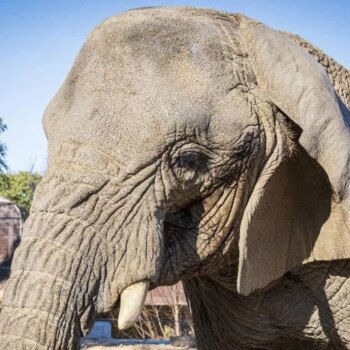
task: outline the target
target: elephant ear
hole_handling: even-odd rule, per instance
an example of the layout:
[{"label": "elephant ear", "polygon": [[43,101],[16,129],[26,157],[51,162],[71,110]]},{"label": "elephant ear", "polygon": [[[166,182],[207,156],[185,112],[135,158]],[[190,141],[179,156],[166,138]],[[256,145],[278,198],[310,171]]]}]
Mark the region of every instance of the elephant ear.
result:
[{"label": "elephant ear", "polygon": [[240,253],[237,287],[241,294],[247,295],[256,289],[263,288],[296,266],[317,260],[329,260],[350,258],[350,201],[349,197],[350,157],[350,112],[337,95],[332,84],[323,67],[303,49],[283,34],[242,16],[239,31],[242,42],[256,77],[258,87],[268,99],[294,123],[300,128],[301,134],[293,156],[283,160],[281,154],[283,147],[283,138],[278,138],[279,132],[276,127],[277,142],[274,150],[265,164],[249,200],[241,223],[239,247]]}]

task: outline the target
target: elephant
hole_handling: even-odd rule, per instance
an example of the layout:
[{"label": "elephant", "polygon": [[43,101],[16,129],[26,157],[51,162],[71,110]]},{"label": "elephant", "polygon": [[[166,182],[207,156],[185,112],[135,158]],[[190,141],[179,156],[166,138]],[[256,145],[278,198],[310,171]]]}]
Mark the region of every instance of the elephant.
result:
[{"label": "elephant", "polygon": [[0,319],[0,349],[79,349],[80,338],[89,332],[97,315],[119,306],[119,328],[127,328],[138,318],[148,290],[182,280],[192,310],[198,350],[258,349],[350,349],[350,73],[322,51],[300,37],[273,29],[246,16],[188,7],[161,7],[131,10],[107,19],[90,33],[65,81],[44,112],[43,125],[48,141],[48,168],[35,194],[30,215],[25,224],[22,240],[15,253],[11,275],[6,287]]}]

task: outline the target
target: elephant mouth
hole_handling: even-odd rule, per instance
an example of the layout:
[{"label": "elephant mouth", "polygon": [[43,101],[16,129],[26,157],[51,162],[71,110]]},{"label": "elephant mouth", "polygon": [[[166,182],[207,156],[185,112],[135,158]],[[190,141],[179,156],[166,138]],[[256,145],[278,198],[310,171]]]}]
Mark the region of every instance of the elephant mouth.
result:
[{"label": "elephant mouth", "polygon": [[120,330],[124,330],[132,326],[136,322],[140,315],[143,308],[146,296],[149,286],[149,281],[142,281],[132,284],[125,289],[124,289],[120,296],[120,306],[118,318],[118,327]]}]

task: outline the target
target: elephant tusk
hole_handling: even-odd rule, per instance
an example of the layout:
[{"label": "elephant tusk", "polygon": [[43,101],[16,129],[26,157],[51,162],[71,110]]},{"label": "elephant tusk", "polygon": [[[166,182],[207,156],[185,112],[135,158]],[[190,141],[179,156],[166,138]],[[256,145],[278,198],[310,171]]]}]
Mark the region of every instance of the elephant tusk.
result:
[{"label": "elephant tusk", "polygon": [[120,310],[118,320],[118,329],[122,330],[126,329],[133,325],[137,320],[141,313],[149,286],[149,282],[142,281],[131,285],[124,290],[121,295],[120,304]]}]

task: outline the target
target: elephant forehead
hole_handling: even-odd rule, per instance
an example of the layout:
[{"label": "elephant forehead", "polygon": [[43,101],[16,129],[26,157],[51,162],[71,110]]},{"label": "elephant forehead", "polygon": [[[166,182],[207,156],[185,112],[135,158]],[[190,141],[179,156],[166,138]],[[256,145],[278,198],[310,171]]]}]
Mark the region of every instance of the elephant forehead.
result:
[{"label": "elephant forehead", "polygon": [[[52,123],[57,143],[69,139],[97,144],[102,148],[122,157],[127,154],[128,159],[137,161],[141,152],[147,157],[161,151],[164,144],[176,133],[201,133],[207,131],[213,115],[217,113],[217,107],[237,85],[248,83],[241,80],[241,76],[247,79],[248,74],[237,74],[244,69],[242,55],[236,53],[238,44],[233,46],[230,36],[224,33],[223,28],[210,18],[179,16],[178,12],[155,10],[152,16],[146,11],[136,11],[107,20],[90,35],[65,83],[47,111],[46,116],[48,129]],[[237,125],[242,123],[242,117],[237,112]],[[234,36],[235,25],[231,22],[230,27]]]}]

